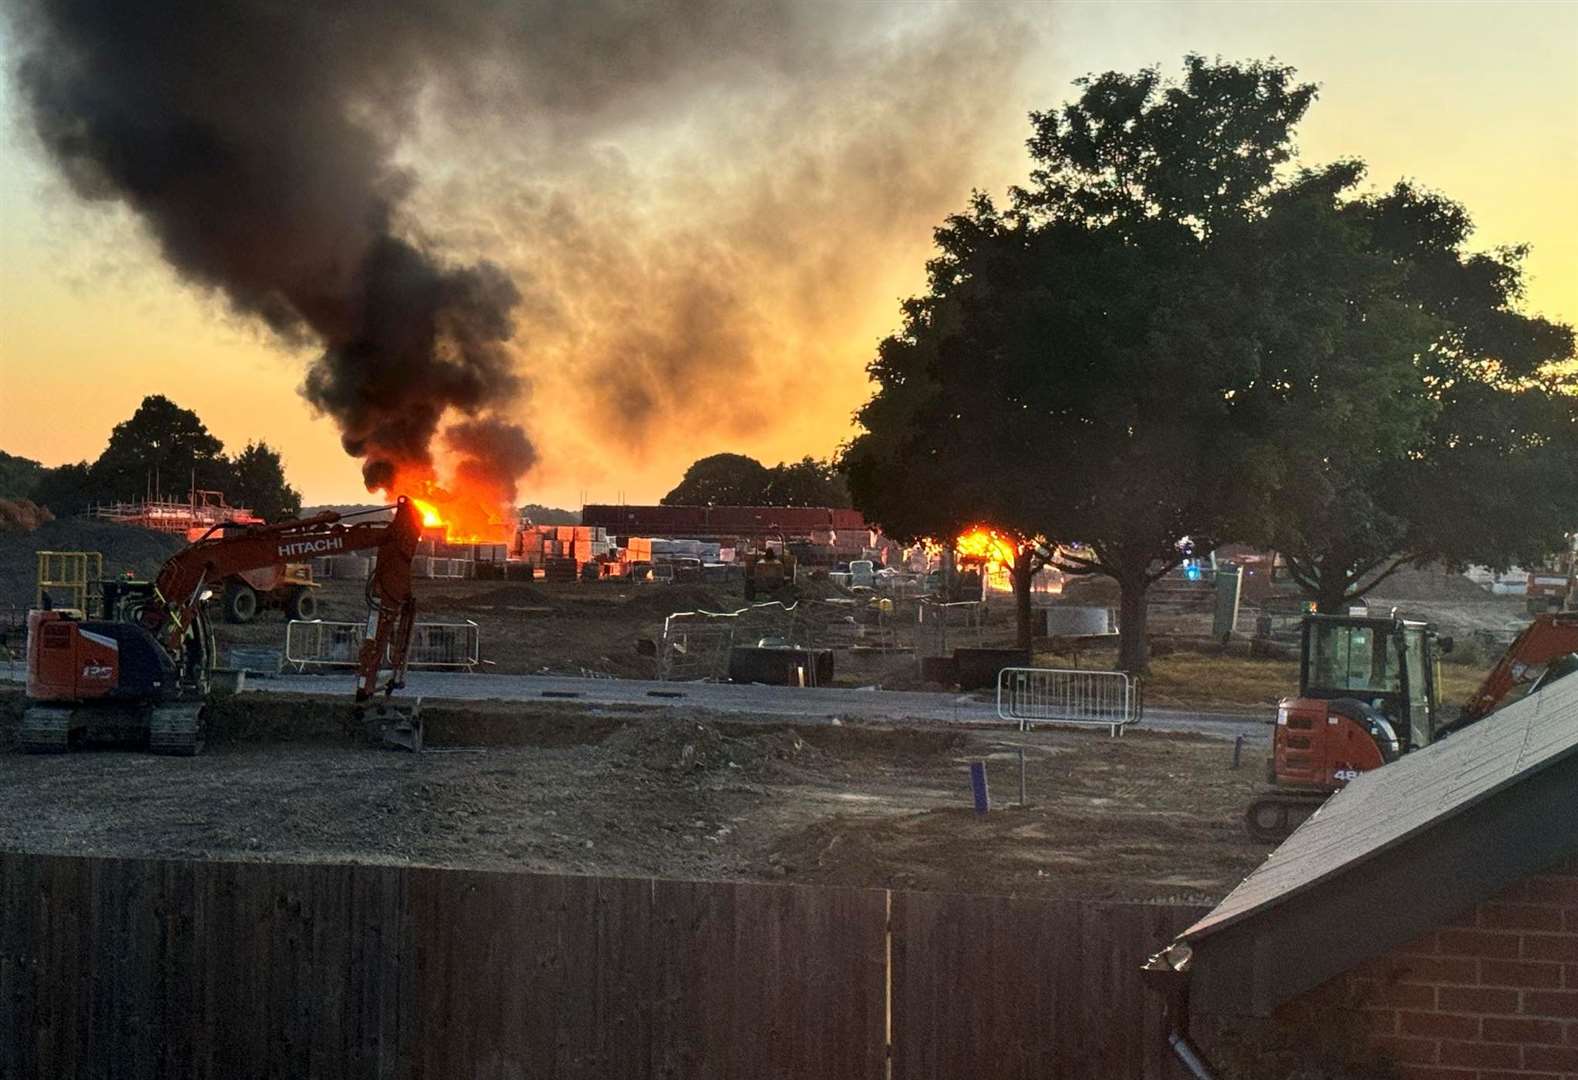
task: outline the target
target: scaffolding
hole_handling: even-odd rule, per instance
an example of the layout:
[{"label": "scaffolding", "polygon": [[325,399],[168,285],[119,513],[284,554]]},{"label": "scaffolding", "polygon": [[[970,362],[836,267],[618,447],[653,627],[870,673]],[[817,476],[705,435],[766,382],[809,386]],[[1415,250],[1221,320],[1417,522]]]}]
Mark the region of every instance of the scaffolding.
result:
[{"label": "scaffolding", "polygon": [[41,551],[37,552],[37,582],[35,606],[40,609],[49,607],[79,611],[86,617],[102,615],[100,583],[103,576],[103,555],[95,551]]},{"label": "scaffolding", "polygon": [[220,523],[258,524],[263,521],[249,508],[229,505],[220,491],[196,489],[184,499],[158,497],[94,505],[87,514],[95,519],[188,536],[195,531],[204,531]]}]

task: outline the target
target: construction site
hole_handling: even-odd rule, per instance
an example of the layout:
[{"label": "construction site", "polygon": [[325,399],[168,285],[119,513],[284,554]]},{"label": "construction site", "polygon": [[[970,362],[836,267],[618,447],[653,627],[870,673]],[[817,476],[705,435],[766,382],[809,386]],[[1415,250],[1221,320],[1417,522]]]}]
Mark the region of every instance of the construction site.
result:
[{"label": "construction site", "polygon": [[[1571,39],[1564,12],[1420,6],[1401,22],[1349,6],[1142,11],[1121,5],[818,3],[273,5],[221,0],[183,11],[0,0],[7,280],[0,315],[0,1080],[309,1078],[535,1080],[1578,1080],[1578,331],[1562,319],[1573,235],[1539,178],[1555,173],[1569,68],[1524,44]],[[1440,38],[1521,61],[1442,82],[1408,65]],[[1504,164],[1494,186],[1461,169],[1467,158]],[[1182,64],[1102,70],[1158,51]]]},{"label": "construction site", "polygon": [[[900,552],[900,572],[814,550],[809,535],[730,536],[726,562],[704,522],[683,522],[702,536],[610,542],[601,527],[518,527],[511,542],[459,545],[403,507],[344,527],[331,514],[273,528],[240,513],[228,532],[184,519],[167,505],[162,542],[139,507],[52,525],[48,538],[107,536],[121,564],[99,552],[35,551],[30,620],[11,624],[13,687],[4,733],[11,745],[34,751],[134,747],[158,729],[101,722],[93,708],[48,707],[37,636],[58,610],[88,631],[127,597],[148,595],[126,553],[169,551],[155,596],[175,594],[183,561],[195,557],[222,579],[188,615],[211,643],[203,677],[214,704],[170,707],[196,726],[174,752],[202,754],[176,787],[137,788],[96,754],[28,759],[14,771],[6,798],[77,806],[57,832],[15,813],[7,843],[133,854],[320,858],[684,877],[805,880],[878,886],[1135,900],[1221,894],[1259,860],[1272,836],[1245,834],[1244,810],[1264,781],[1270,722],[1300,676],[1298,608],[1287,588],[1258,581],[1245,601],[1242,584],[1272,559],[1194,570],[1157,592],[1155,670],[1145,682],[1111,674],[1114,614],[1047,581],[1033,608],[1041,628],[1029,651],[1015,650],[1012,599],[1002,589],[1003,566],[963,553]],[[1469,703],[1495,658],[1529,619],[1523,598],[1495,595],[1460,575],[1423,569],[1395,577],[1375,616],[1463,639],[1458,661],[1434,667],[1443,728]],[[357,691],[375,715],[388,708],[413,759],[364,754],[364,733],[346,725],[341,682],[374,685],[363,648],[367,595],[421,615],[394,623],[382,660],[451,677],[440,697],[401,712],[398,697]],[[189,832],[179,812],[193,788],[211,784],[224,807],[219,833]],[[312,603],[249,604],[239,619],[234,596],[252,581],[306,591]],[[767,598],[742,595],[764,554],[786,568]],[[321,556],[280,569],[271,559],[331,543],[381,554]],[[708,701],[700,689],[729,682],[763,687],[746,705]],[[976,761],[995,785],[997,809],[984,811],[969,779]],[[648,688],[636,702],[598,700],[597,688],[627,683]],[[859,530],[863,544],[841,554],[884,556],[871,530]],[[410,512],[411,550],[391,548]],[[817,692],[837,688],[858,693],[818,705]],[[353,812],[371,799],[382,809],[373,817]],[[1093,860],[1089,836],[1111,836]],[[285,817],[246,813],[284,804]]]}]

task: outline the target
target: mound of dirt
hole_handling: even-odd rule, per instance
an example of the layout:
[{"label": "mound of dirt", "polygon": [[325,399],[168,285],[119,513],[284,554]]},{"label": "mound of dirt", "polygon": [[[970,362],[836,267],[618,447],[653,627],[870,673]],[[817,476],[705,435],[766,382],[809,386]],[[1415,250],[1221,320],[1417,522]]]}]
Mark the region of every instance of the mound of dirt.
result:
[{"label": "mound of dirt", "polygon": [[186,546],[183,537],[134,527],[85,519],[60,519],[46,522],[28,532],[0,532],[0,604],[30,605],[35,599],[37,551],[97,551],[103,555],[103,571],[108,578],[128,571],[140,578],[152,577],[171,554]]},{"label": "mound of dirt", "polygon": [[713,723],[675,717],[642,719],[619,728],[603,741],[603,748],[633,767],[657,772],[704,773],[734,769],[752,775],[775,762],[812,758],[818,753],[792,730],[776,729],[729,734]]},{"label": "mound of dirt", "polygon": [[49,521],[54,520],[53,514],[45,507],[39,506],[28,499],[10,499],[0,498],[0,531],[20,532],[30,531]]},{"label": "mound of dirt", "polygon": [[622,604],[622,609],[636,615],[661,618],[676,612],[689,611],[727,612],[736,610],[745,605],[740,601],[723,598],[703,586],[690,584],[644,586]]},{"label": "mound of dirt", "polygon": [[429,598],[424,602],[431,606],[466,609],[502,609],[514,607],[531,607],[551,605],[553,599],[539,589],[527,584],[508,584],[487,591],[468,595],[437,595]]},{"label": "mound of dirt", "polygon": [[837,598],[844,599],[858,595],[853,592],[840,586],[829,578],[824,576],[806,576],[800,578],[796,584],[797,593],[801,599],[823,600]]},{"label": "mound of dirt", "polygon": [[1368,596],[1378,599],[1412,601],[1492,602],[1498,598],[1464,575],[1434,567],[1405,569],[1399,571],[1376,586]]}]

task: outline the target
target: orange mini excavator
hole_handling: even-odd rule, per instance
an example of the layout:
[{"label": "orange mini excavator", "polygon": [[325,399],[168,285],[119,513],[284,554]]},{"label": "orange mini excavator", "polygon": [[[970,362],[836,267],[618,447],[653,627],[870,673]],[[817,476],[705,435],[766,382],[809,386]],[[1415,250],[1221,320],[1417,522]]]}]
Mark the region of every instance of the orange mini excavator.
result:
[{"label": "orange mini excavator", "polygon": [[[217,585],[233,574],[321,555],[373,549],[378,557],[367,584],[368,619],[358,658],[354,719],[376,723],[388,741],[419,750],[422,732],[418,710],[396,710],[387,698],[404,684],[407,651],[415,619],[410,569],[422,527],[416,508],[403,497],[395,504],[393,518],[349,523],[348,519],[376,512],[325,513],[270,525],[216,527],[165,562],[154,582],[104,582],[104,619],[84,619],[72,611],[30,611],[27,653],[27,706],[20,728],[20,743],[31,752],[61,752],[88,734],[145,739],[154,753],[193,755],[202,750],[209,679],[216,647],[204,605]],[[379,672],[387,666],[391,676],[380,688]]]},{"label": "orange mini excavator", "polygon": [[1531,692],[1578,669],[1578,612],[1539,614],[1511,645],[1455,719],[1443,718],[1439,704],[1439,656],[1451,650],[1451,638],[1438,638],[1430,625],[1393,618],[1311,615],[1303,621],[1299,695],[1280,702],[1267,772],[1273,789],[1254,799],[1246,813],[1247,828],[1254,839],[1277,843],[1312,814],[1328,796],[1354,778],[1488,716],[1519,686]]}]

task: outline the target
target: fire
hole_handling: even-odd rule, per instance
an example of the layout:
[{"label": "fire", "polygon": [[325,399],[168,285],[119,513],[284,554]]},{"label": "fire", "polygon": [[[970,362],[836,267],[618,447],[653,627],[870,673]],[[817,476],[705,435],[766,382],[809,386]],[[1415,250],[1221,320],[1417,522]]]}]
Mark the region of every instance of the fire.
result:
[{"label": "fire", "polygon": [[987,526],[978,524],[958,536],[953,547],[961,558],[980,561],[991,573],[1007,572],[1015,562],[1019,546],[1018,539]]},{"label": "fire", "polygon": [[[421,515],[425,535],[440,534],[445,542],[462,544],[479,543],[508,543],[512,538],[514,526],[512,508],[485,485],[468,485],[463,477],[456,477],[447,488],[429,477],[416,478],[400,476],[391,487],[393,492],[406,494]],[[391,490],[384,490],[385,498],[393,499]]]},{"label": "fire", "polygon": [[411,500],[413,504],[421,514],[424,528],[444,527],[444,523],[442,515],[437,506],[426,500],[412,496]]}]

